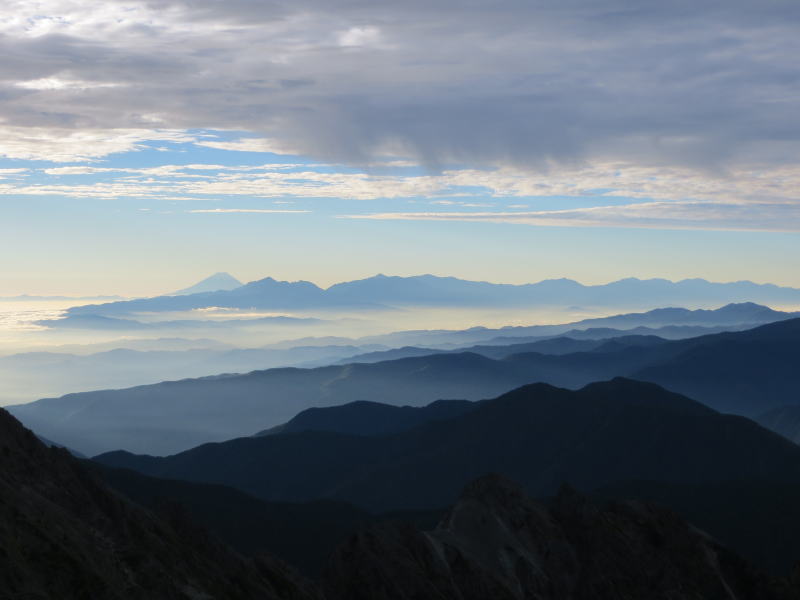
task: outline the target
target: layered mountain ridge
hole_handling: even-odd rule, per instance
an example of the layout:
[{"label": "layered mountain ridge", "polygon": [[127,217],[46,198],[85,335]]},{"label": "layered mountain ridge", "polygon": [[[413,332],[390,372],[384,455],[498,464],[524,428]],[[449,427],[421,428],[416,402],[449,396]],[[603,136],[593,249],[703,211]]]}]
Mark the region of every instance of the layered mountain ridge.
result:
[{"label": "layered mountain ridge", "polygon": [[541,384],[527,385],[449,419],[430,421],[407,431],[369,436],[319,430],[245,438],[201,446],[175,455],[159,458],[114,451],[94,458],[105,465],[135,469],[147,475],[232,486],[270,501],[304,501],[323,498],[348,502],[372,511],[439,508],[452,503],[461,487],[469,480],[489,472],[499,472],[519,482],[532,495],[551,495],[565,481],[587,491],[616,481],[653,480],[699,484],[740,480],[800,483],[800,447],[742,417],[726,415],[652,384],[617,379],[572,391]]},{"label": "layered mountain ridge", "polygon": [[795,402],[800,379],[795,357],[800,353],[800,319],[788,319],[749,330],[641,345],[627,345],[588,352],[576,352],[557,355],[526,351],[495,359],[469,352],[436,354],[372,363],[357,363],[308,369],[286,368],[163,383],[121,390],[81,393],[10,407],[11,411],[41,435],[89,455],[120,448],[146,454],[171,454],[208,441],[221,441],[283,424],[305,408],[331,406],[358,400],[370,400],[386,404],[422,406],[439,399],[481,400],[534,381],[575,389],[591,382],[621,376],[654,382],[723,411],[755,416],[772,408]]}]

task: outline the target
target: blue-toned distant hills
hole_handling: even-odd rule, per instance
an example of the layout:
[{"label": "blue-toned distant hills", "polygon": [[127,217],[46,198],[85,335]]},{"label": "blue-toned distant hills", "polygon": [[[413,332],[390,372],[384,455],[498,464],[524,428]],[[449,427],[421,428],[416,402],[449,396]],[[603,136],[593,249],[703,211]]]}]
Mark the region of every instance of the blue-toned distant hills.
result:
[{"label": "blue-toned distant hills", "polygon": [[[566,354],[583,351],[607,351],[625,345],[649,345],[668,339],[680,339],[731,330],[742,330],[766,323],[791,318],[796,315],[745,302],[713,310],[661,309],[555,325],[514,326],[491,329],[477,326],[464,330],[429,330],[403,331],[360,338],[329,337],[305,338],[254,348],[236,348],[206,339],[159,338],[151,340],[128,339],[90,346],[98,351],[87,354],[90,347],[67,346],[50,352],[30,352],[0,357],[0,399],[12,404],[63,394],[67,392],[127,387],[166,380],[289,366],[308,367],[351,362],[374,362],[444,352],[471,352],[492,358],[501,358],[518,353]],[[207,326],[207,333],[226,332],[252,326],[264,325],[312,328],[323,321],[311,318],[271,317],[230,319],[226,321],[168,320],[152,323],[117,317],[81,315],[65,319],[41,322],[63,328],[97,328],[105,332],[129,331],[136,334],[158,332],[161,325],[183,330]],[[48,377],[40,377],[44,368]]]},{"label": "blue-toned distant hills", "polygon": [[538,307],[557,306],[637,307],[675,305],[695,307],[717,306],[728,303],[753,302],[767,304],[800,304],[800,289],[748,282],[717,283],[699,279],[690,279],[674,282],[664,279],[625,279],[602,285],[584,285],[569,279],[546,280],[536,283],[517,285],[469,281],[448,277],[425,275],[409,277],[393,277],[377,275],[366,279],[336,284],[326,289],[307,281],[285,282],[268,277],[228,290],[155,297],[74,307],[68,310],[68,316],[85,315],[115,316],[139,312],[180,311],[208,307],[282,309],[340,308],[349,307],[376,308],[417,306],[440,307]]},{"label": "blue-toned distant hills", "polygon": [[800,387],[800,369],[796,368],[800,350],[800,319],[788,319],[746,331],[730,332],[672,341],[623,336],[591,350],[553,354],[528,350],[494,358],[473,352],[431,354],[381,362],[334,365],[309,369],[285,368],[168,382],[120,390],[79,393],[11,407],[11,412],[40,434],[90,455],[117,448],[152,454],[170,454],[204,442],[225,440],[283,424],[305,408],[342,404],[356,400],[371,400],[387,404],[421,406],[439,399],[481,400],[527,383],[542,382],[574,389],[594,381],[622,376],[653,382],[688,395],[718,410],[753,416],[786,404],[798,403],[796,392]]}]

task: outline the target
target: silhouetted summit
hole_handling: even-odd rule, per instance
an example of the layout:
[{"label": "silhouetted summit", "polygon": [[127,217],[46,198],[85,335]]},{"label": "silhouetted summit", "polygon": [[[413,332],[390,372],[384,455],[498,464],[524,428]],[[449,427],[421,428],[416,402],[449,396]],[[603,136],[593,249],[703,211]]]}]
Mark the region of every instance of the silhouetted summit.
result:
[{"label": "silhouetted summit", "polygon": [[742,417],[724,415],[691,400],[653,385],[619,378],[572,391],[541,384],[528,385],[486,402],[459,416],[390,435],[363,436],[323,431],[310,431],[245,438],[203,446],[172,456],[157,458],[114,452],[95,458],[105,464],[136,469],[149,475],[230,485],[269,500],[299,501],[324,498],[343,500],[371,510],[438,508],[452,503],[465,482],[489,472],[500,472],[520,482],[529,492],[538,495],[552,494],[564,481],[588,490],[617,481],[647,479],[672,482],[703,483],[741,480],[800,482],[800,447]]},{"label": "silhouetted summit", "polygon": [[259,436],[308,431],[324,431],[362,435],[380,435],[404,431],[431,422],[453,418],[472,410],[478,404],[463,400],[440,400],[423,407],[404,406],[400,407],[367,401],[358,401],[334,407],[307,409],[286,423],[258,433]]}]

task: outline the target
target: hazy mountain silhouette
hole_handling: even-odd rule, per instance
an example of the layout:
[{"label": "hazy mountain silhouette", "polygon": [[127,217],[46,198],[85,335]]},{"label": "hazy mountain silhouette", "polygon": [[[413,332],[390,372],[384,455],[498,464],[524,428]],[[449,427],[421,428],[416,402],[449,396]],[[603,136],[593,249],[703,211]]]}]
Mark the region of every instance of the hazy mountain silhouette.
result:
[{"label": "hazy mountain silhouette", "polygon": [[[432,354],[469,352],[496,359],[501,359],[515,354],[533,352],[544,354],[561,355],[579,352],[607,352],[620,350],[629,347],[648,347],[663,344],[666,340],[657,336],[621,335],[619,337],[594,339],[576,339],[567,336],[543,339],[531,342],[502,345],[477,345],[451,350],[439,350],[428,348],[409,346],[388,350],[380,350],[348,357],[340,360],[339,364],[355,363],[371,363],[410,357],[426,356]],[[625,333],[618,330],[613,330],[617,333]],[[508,342],[513,338],[507,338]]]},{"label": "hazy mountain silhouette", "polygon": [[212,306],[236,308],[256,308],[269,309],[371,306],[462,306],[466,307],[553,306],[585,305],[593,306],[637,307],[667,304],[705,306],[736,302],[753,302],[787,304],[800,304],[800,290],[768,284],[755,284],[751,282],[717,283],[696,279],[673,282],[662,279],[642,280],[631,278],[602,285],[586,286],[568,279],[550,280],[521,285],[497,284],[426,275],[410,277],[390,277],[379,275],[362,280],[338,283],[325,290],[307,281],[288,282],[277,281],[269,277],[228,291],[214,291],[181,296],[167,296],[69,308],[68,315],[89,314],[111,316],[142,312],[187,310]]},{"label": "hazy mountain silhouette", "polygon": [[408,430],[424,424],[456,417],[474,409],[479,403],[462,400],[438,400],[424,407],[396,406],[366,401],[358,401],[334,407],[306,409],[286,423],[255,434],[259,436],[293,433],[307,431],[323,431],[361,435],[383,435]]},{"label": "hazy mountain silhouette", "polygon": [[95,458],[105,465],[135,469],[147,475],[229,485],[265,499],[276,501],[302,501],[325,498],[345,501],[373,511],[437,508],[452,503],[465,482],[488,472],[500,472],[518,481],[533,495],[551,495],[564,480],[588,490],[619,481],[646,480],[708,484],[739,480],[800,483],[800,447],[745,418],[720,413],[652,384],[617,379],[572,391],[541,384],[525,386],[491,400],[458,417],[390,435],[366,436],[317,431],[244,438],[201,446],[175,455],[159,458],[114,451]]},{"label": "hazy mountain silhouette", "polygon": [[[657,327],[650,327],[640,326],[627,329],[616,329],[604,327],[592,327],[585,329],[571,329],[556,336],[552,335],[501,335],[479,340],[481,345],[503,345],[535,342],[556,337],[567,337],[578,340],[598,340],[626,336],[653,336],[673,340],[695,337],[728,331],[737,331],[751,328],[760,324],[746,323],[748,324],[739,323],[727,325],[709,326],[687,325],[672,325]],[[794,313],[791,314],[790,318],[794,318]]]},{"label": "hazy mountain silhouette", "polygon": [[[312,283],[305,281],[289,282],[277,281],[269,277],[264,279],[248,283],[232,290],[206,292],[177,296],[163,296],[102,304],[88,305],[70,308],[66,312],[67,316],[86,315],[123,315],[139,312],[181,311],[208,307],[270,309],[300,309],[316,307],[341,306],[339,303],[325,301],[325,291]],[[362,307],[370,303],[363,300],[355,304]]]},{"label": "hazy mountain silhouette", "polygon": [[338,405],[357,400],[370,400],[388,404],[421,406],[442,398],[476,400],[492,397],[520,385],[540,381],[571,388],[621,375],[654,382],[689,395],[719,410],[754,416],[772,408],[796,401],[800,377],[795,358],[800,352],[800,319],[791,319],[741,332],[724,333],[645,346],[624,346],[620,349],[552,355],[533,352],[517,353],[498,360],[472,353],[444,353],[368,364],[360,363],[305,369],[273,369],[241,375],[223,375],[119,390],[78,393],[8,408],[38,433],[90,455],[117,448],[152,454],[169,454],[206,442],[233,438],[284,423],[306,408]]},{"label": "hazy mountain silhouette", "polygon": [[798,313],[775,311],[767,307],[749,302],[738,304],[730,304],[714,310],[675,308],[668,308],[589,319],[562,324],[522,326],[509,326],[498,328],[475,327],[464,330],[434,330],[402,331],[388,334],[364,337],[359,341],[385,344],[396,347],[420,345],[449,349],[464,348],[477,344],[488,345],[502,345],[540,341],[546,338],[565,336],[577,339],[599,339],[624,335],[654,335],[670,339],[680,339],[725,331],[747,329],[759,325],[799,317]]},{"label": "hazy mountain silhouette", "polygon": [[0,410],[0,592],[4,598],[29,598],[150,600],[154,598],[227,598],[312,599],[318,597],[314,590],[277,561],[264,557],[254,560],[245,559],[207,536],[204,532],[174,514],[171,518],[158,518],[111,491],[64,450],[48,448],[5,411]]},{"label": "hazy mountain silhouette", "polygon": [[[210,373],[248,372],[257,369],[300,365],[305,366],[330,364],[369,348],[356,346],[301,346],[284,349],[276,348],[224,349],[150,350],[143,351],[121,348],[85,355],[54,352],[33,352],[0,357],[0,399],[10,403],[28,402],[74,390],[85,391],[127,387],[155,383],[169,379],[206,376]],[[158,346],[158,341],[141,347]],[[167,341],[163,346],[170,348]],[[41,377],[44,371],[48,377]]]},{"label": "hazy mountain silhouette", "polygon": [[209,441],[230,439],[284,423],[303,410],[315,406],[336,406],[359,398],[399,405],[411,404],[424,405],[441,398],[479,399],[493,396],[529,381],[524,368],[473,354],[446,354],[372,364],[333,366],[310,369],[285,368],[257,371],[244,375],[224,375],[162,383],[119,390],[78,393],[7,408],[40,434],[91,455],[117,448],[156,454],[169,454]]},{"label": "hazy mountain silhouette", "polygon": [[671,343],[682,351],[665,360],[656,362],[632,373],[634,377],[658,383],[668,388],[691,396],[721,410],[754,416],[777,406],[800,401],[796,392],[800,378],[797,358],[800,354],[800,319],[791,319],[740,332],[724,333]]},{"label": "hazy mountain silhouette", "polygon": [[243,284],[226,272],[218,272],[208,277],[193,285],[169,294],[170,296],[189,295],[199,293],[222,291],[229,291],[241,287]]},{"label": "hazy mountain silhouette", "polygon": [[669,511],[639,502],[599,504],[567,488],[547,507],[532,500],[516,485],[498,476],[486,476],[468,485],[456,504],[434,530],[423,532],[413,526],[393,523],[376,526],[353,537],[335,553],[326,572],[325,589],[327,600],[386,600],[420,598],[440,598],[444,600],[563,600],[633,599],[668,600],[679,598],[764,599],[792,598],[796,592],[786,582],[769,579],[726,548]]}]

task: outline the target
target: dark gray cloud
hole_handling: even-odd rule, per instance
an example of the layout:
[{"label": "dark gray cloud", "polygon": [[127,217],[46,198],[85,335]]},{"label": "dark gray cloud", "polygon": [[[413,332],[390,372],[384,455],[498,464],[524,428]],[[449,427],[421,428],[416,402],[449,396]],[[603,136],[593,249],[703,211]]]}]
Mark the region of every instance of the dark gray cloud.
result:
[{"label": "dark gray cloud", "polygon": [[498,2],[309,0],[287,2],[255,0],[115,1],[88,5],[67,0],[48,0],[32,14],[31,3],[13,2],[0,12],[17,18],[0,22],[0,117],[6,125],[79,128],[227,128],[253,131],[323,159],[365,163],[388,151],[412,156],[434,166],[455,162],[471,165],[510,164],[545,167],[549,161],[569,163],[621,160],[642,164],[694,166],[721,170],[736,164],[796,163],[800,155],[800,65],[800,3],[783,1],[665,2],[620,0],[547,2],[504,0]]}]

